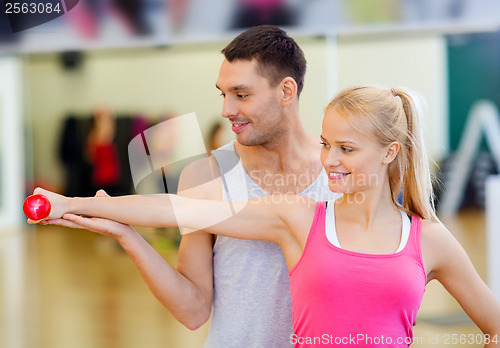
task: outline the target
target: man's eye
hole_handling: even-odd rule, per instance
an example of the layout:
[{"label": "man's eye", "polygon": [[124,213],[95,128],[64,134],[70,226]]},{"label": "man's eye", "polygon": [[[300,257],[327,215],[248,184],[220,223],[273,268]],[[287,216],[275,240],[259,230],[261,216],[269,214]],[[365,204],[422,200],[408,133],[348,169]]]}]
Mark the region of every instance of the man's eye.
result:
[{"label": "man's eye", "polygon": [[248,94],[237,94],[237,97],[241,99],[248,97]]}]

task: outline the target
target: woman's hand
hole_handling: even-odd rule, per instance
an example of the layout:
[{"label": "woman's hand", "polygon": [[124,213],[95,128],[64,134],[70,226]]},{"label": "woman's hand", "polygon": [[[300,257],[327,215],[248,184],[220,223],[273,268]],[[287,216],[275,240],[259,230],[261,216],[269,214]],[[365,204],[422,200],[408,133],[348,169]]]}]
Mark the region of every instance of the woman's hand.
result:
[{"label": "woman's hand", "polygon": [[[72,228],[86,229],[88,230],[102,235],[111,237],[117,240],[126,235],[132,233],[136,233],[136,230],[132,226],[124,224],[111,220],[103,218],[85,217],[69,213],[65,213],[61,218],[50,218],[52,215],[52,211],[48,219],[40,221],[39,224],[45,225],[49,224],[62,226]],[[58,195],[45,190],[37,192],[35,189],[35,193],[46,195],[48,192],[51,198],[47,197],[52,203],[52,199],[58,200],[60,198],[55,196],[59,196],[65,198],[64,196]],[[99,190],[95,196],[96,198],[103,197],[111,197],[103,190]]]},{"label": "woman's hand", "polygon": [[48,216],[44,219],[36,221],[29,219],[27,220],[29,224],[33,224],[40,223],[44,224],[44,221],[51,219],[57,219],[62,217],[66,212],[69,207],[70,202],[70,198],[64,196],[41,188],[36,188],[33,193],[33,195],[39,194],[45,196],[49,200],[50,204],[50,212]]}]

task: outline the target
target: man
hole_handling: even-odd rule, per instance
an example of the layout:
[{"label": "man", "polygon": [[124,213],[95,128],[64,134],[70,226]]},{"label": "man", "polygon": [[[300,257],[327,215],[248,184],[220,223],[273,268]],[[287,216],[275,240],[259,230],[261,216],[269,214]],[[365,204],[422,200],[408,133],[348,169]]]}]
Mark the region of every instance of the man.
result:
[{"label": "man", "polygon": [[[225,56],[216,85],[224,98],[222,116],[231,122],[237,141],[214,151],[213,156],[188,165],[181,174],[178,194],[194,198],[240,201],[275,193],[303,194],[317,200],[327,200],[333,198],[319,160],[320,140],[306,133],[299,118],[298,99],[303,87],[306,64],[302,51],[295,41],[280,29],[272,26],[260,26],[249,29],[238,36],[222,51]],[[72,227],[80,226],[115,238],[132,258],[153,293],[177,319],[190,329],[196,329],[212,316],[209,333],[204,347],[289,347],[292,324],[288,271],[283,254],[279,246],[273,242],[237,240],[225,237],[216,237],[202,231],[195,231],[184,235],[181,242],[177,269],[171,268],[133,228],[108,220],[79,218],[66,224]]]}]

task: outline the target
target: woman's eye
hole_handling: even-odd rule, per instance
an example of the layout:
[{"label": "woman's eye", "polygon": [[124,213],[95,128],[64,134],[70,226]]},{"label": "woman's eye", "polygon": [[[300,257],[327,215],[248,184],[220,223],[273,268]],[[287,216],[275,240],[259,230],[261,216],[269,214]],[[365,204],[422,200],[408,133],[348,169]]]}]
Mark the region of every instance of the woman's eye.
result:
[{"label": "woman's eye", "polygon": [[341,150],[344,152],[352,152],[353,150],[354,149],[345,146],[341,146]]},{"label": "woman's eye", "polygon": [[325,142],[320,142],[321,145],[325,148],[329,148],[329,144],[328,144]]}]

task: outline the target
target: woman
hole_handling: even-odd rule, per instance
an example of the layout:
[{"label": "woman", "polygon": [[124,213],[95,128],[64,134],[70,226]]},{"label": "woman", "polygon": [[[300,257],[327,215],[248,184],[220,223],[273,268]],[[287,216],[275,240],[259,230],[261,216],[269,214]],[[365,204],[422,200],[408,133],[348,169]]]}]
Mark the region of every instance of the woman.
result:
[{"label": "woman", "polygon": [[[278,243],[284,251],[290,275],[294,332],[289,341],[298,347],[332,344],[363,346],[409,346],[412,341],[412,330],[427,282],[434,279],[439,280],[488,338],[487,346],[498,345],[500,330],[500,305],[478,275],[462,247],[438,220],[432,203],[432,190],[430,172],[422,138],[422,119],[418,103],[406,88],[388,89],[360,85],[343,91],[327,106],[323,123],[321,161],[328,175],[330,190],[344,195],[336,201],[316,203],[306,197],[274,195],[251,201],[235,203],[189,199],[172,195],[81,198],[68,198],[40,189],[34,190],[47,196],[52,204],[51,220],[45,222],[77,227],[83,218],[74,214],[111,219],[129,224],[148,226],[180,226],[236,238],[268,240]],[[121,243],[127,242],[128,234],[112,235]],[[401,190],[403,194],[402,206],[396,201]]]}]

